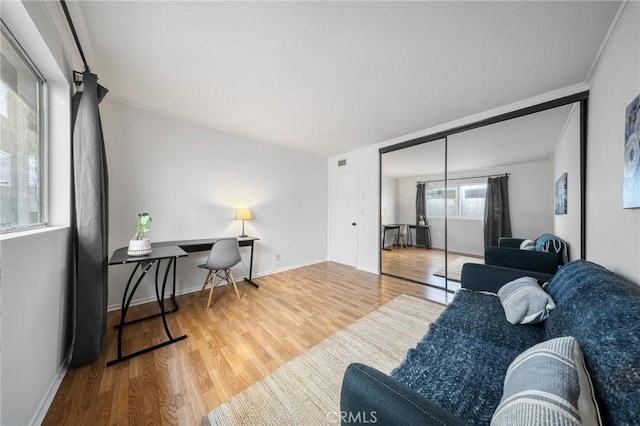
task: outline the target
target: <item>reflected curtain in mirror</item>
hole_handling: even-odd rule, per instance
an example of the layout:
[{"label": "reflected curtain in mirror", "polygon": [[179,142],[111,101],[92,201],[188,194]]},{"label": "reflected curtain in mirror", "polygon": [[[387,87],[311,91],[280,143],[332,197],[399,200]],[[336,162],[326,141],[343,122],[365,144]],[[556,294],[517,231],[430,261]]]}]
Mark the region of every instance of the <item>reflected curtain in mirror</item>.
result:
[{"label": "reflected curtain in mirror", "polygon": [[484,233],[485,247],[490,246],[497,246],[500,237],[512,237],[509,206],[508,183],[508,175],[493,178],[489,177],[487,183],[484,225]]},{"label": "reflected curtain in mirror", "polygon": [[[422,220],[425,222],[422,225],[426,224],[426,204],[425,200],[426,194],[426,184],[422,182],[417,182],[416,205],[416,225],[421,225],[420,221]],[[420,228],[416,228],[416,244],[426,246],[427,243],[426,238],[426,232],[419,232]]]}]

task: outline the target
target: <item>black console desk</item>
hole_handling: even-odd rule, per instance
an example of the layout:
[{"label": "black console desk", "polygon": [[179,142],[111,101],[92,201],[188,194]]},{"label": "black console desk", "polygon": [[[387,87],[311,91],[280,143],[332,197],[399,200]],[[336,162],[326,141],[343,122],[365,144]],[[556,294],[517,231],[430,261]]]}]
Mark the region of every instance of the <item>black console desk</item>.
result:
[{"label": "black console desk", "polygon": [[[174,338],[171,333],[167,324],[166,315],[177,311],[178,307],[175,297],[175,289],[177,258],[187,256],[187,253],[176,245],[168,245],[161,247],[155,247],[150,254],[143,256],[131,256],[127,254],[128,247],[123,247],[116,250],[109,261],[109,265],[137,263],[129,278],[124,291],[121,310],[121,316],[119,324],[114,327],[118,329],[117,358],[108,362],[107,367],[184,339],[186,335]],[[160,316],[162,319],[164,328],[168,339],[160,343],[126,355],[122,355],[122,337],[124,326]],[[126,321],[126,315],[135,292],[146,275],[156,264],[155,283],[155,293],[160,312],[155,314],[129,321]],[[167,280],[173,265],[173,291],[171,297],[174,307],[169,310],[165,310],[165,295]],[[161,264],[164,259],[168,261],[164,274],[161,291],[159,285],[159,277],[161,270]],[[131,285],[137,272],[139,275],[132,287]]]},{"label": "black console desk", "polygon": [[[210,250],[214,242],[222,238],[211,238],[207,239],[182,240],[152,243],[152,247],[177,246],[188,253],[201,252]],[[246,237],[237,237],[238,243],[240,247],[251,247],[250,256],[249,274],[245,281],[258,289],[259,285],[252,281],[253,254],[255,241],[259,241],[259,238],[248,236]]]},{"label": "black console desk", "polygon": [[[120,323],[114,327],[118,329],[117,358],[108,362],[107,367],[176,342],[185,339],[186,335],[173,337],[167,324],[166,315],[177,312],[179,308],[175,296],[177,261],[179,257],[186,257],[189,253],[196,252],[209,251],[215,241],[221,238],[206,239],[171,241],[152,243],[152,253],[144,256],[131,256],[127,254],[128,247],[123,247],[115,250],[110,260],[109,265],[136,263],[126,285],[122,302]],[[161,316],[166,334],[168,339],[160,343],[126,355],[122,355],[122,334],[125,326]],[[155,293],[160,312],[142,318],[126,321],[126,315],[131,303],[134,294],[146,275],[156,264],[155,281]],[[253,252],[254,244],[260,238],[250,237],[238,237],[238,243],[240,247],[251,247],[249,273],[245,281],[258,288],[257,284],[252,281]],[[168,277],[173,266],[172,287],[172,292],[170,297],[173,307],[169,309],[165,309],[165,295]],[[161,262],[168,261],[167,265],[163,273],[162,287],[160,287]],[[136,273],[139,274],[132,287]]]}]

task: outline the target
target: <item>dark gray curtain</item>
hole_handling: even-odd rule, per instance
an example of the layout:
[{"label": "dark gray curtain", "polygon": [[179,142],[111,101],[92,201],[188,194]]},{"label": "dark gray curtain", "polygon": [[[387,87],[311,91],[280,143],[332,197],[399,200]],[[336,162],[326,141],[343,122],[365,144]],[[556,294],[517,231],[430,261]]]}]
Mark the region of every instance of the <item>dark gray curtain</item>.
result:
[{"label": "dark gray curtain", "polygon": [[106,332],[108,253],[108,176],[103,135],[98,105],[108,91],[97,83],[97,76],[89,72],[84,72],[82,82],[72,100],[72,155],[73,167],[72,216],[75,269],[73,287],[74,299],[72,309],[74,336],[71,366],[77,366],[91,362],[98,357],[103,337]]},{"label": "dark gray curtain", "polygon": [[[426,223],[426,183],[417,183],[416,202],[416,225],[418,225],[422,215]],[[427,241],[426,234],[422,228],[416,227],[416,245],[426,245]]]},{"label": "dark gray curtain", "polygon": [[492,178],[488,178],[486,195],[484,225],[484,233],[485,247],[490,246],[497,246],[500,237],[512,237],[511,230],[508,189],[508,175]]}]

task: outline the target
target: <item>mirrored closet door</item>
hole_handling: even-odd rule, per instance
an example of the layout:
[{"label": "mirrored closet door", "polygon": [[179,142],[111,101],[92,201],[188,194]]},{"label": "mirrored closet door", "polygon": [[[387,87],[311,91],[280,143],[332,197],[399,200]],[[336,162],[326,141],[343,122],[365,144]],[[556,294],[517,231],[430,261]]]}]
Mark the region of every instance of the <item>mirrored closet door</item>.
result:
[{"label": "mirrored closet door", "polygon": [[[441,138],[413,141],[381,149],[380,166],[381,177],[380,186],[380,269],[382,273],[443,289],[450,292],[460,287],[461,269],[466,262],[484,263],[484,246],[498,244],[498,237],[510,235],[515,238],[534,239],[544,233],[554,233],[569,242],[572,259],[584,257],[584,215],[583,190],[584,158],[581,153],[584,148],[580,103],[567,99],[552,108],[543,105],[505,119],[453,131]],[[556,213],[556,205],[559,196],[564,196],[565,212]],[[507,225],[490,214],[496,211],[509,217]],[[502,203],[496,203],[496,193],[504,192]],[[566,189],[566,195],[558,193],[557,188]]]}]

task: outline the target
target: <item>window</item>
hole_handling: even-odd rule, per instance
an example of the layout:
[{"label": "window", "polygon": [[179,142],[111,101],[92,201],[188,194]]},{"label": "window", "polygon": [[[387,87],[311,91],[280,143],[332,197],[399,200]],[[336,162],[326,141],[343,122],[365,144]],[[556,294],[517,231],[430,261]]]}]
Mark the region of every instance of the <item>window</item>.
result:
[{"label": "window", "polygon": [[475,183],[466,185],[452,185],[445,187],[435,187],[427,188],[426,193],[426,209],[428,217],[441,218],[445,218],[445,203],[446,205],[446,218],[483,220],[484,216],[486,191],[486,183]]},{"label": "window", "polygon": [[446,201],[447,217],[457,217],[458,191],[458,187],[449,187],[445,189],[444,187],[437,187],[435,188],[428,188],[426,196],[427,208],[427,217],[445,217],[445,203]]},{"label": "window", "polygon": [[459,218],[474,219],[483,220],[485,212],[486,184],[474,184],[470,185],[460,186],[460,203]]},{"label": "window", "polygon": [[45,80],[41,75],[3,23],[1,34],[0,87],[0,231],[8,231],[29,228],[45,224],[46,216],[44,201],[45,195],[44,166],[46,148],[45,137]]}]

